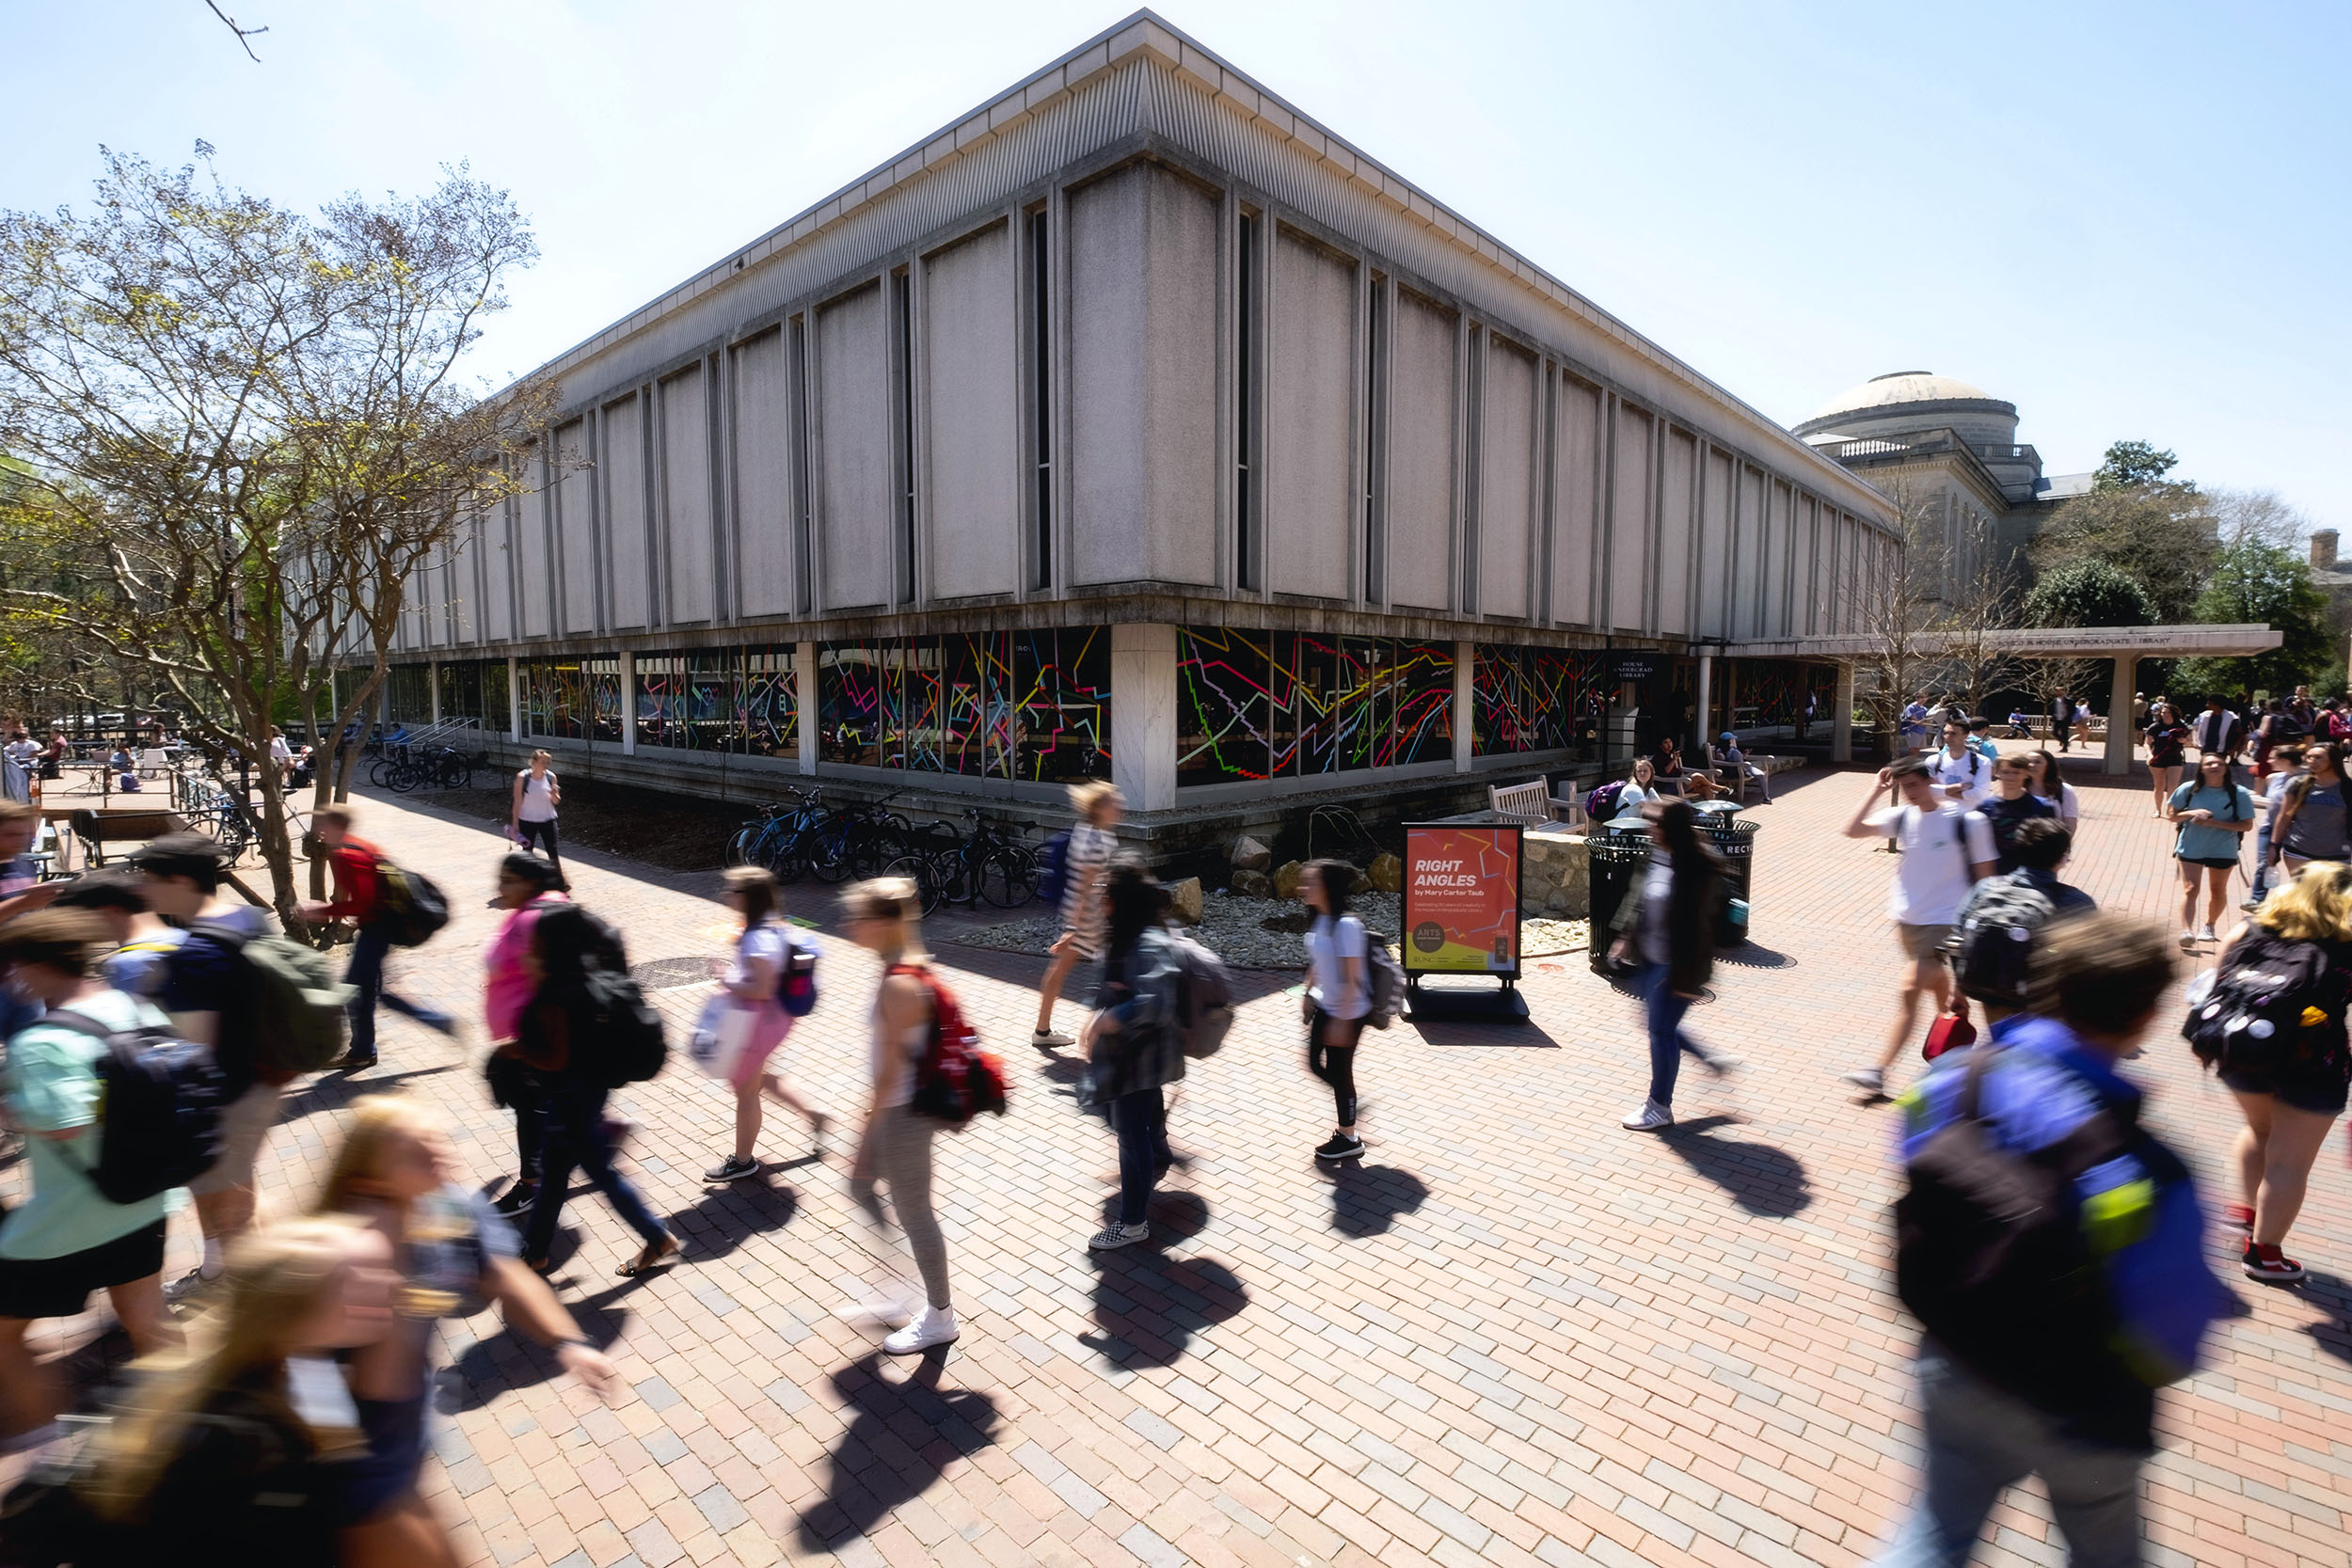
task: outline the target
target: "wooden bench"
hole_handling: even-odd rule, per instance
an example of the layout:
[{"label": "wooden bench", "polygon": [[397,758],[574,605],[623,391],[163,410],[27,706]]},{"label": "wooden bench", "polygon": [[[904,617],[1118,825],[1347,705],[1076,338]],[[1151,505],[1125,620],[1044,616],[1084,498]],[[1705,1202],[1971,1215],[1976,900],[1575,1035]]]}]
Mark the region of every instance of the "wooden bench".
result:
[{"label": "wooden bench", "polygon": [[170,810],[102,812],[84,809],[72,812],[69,820],[73,836],[80,842],[85,867],[94,867],[105,864],[108,846],[136,846],[187,828],[186,820]]},{"label": "wooden bench", "polygon": [[1514,817],[1530,827],[1549,825],[1556,819],[1555,814],[1565,813],[1565,820],[1572,827],[1581,827],[1583,815],[1581,801],[1560,800],[1549,795],[1548,783],[1540,779],[1524,784],[1489,787],[1490,810],[1499,815]]}]

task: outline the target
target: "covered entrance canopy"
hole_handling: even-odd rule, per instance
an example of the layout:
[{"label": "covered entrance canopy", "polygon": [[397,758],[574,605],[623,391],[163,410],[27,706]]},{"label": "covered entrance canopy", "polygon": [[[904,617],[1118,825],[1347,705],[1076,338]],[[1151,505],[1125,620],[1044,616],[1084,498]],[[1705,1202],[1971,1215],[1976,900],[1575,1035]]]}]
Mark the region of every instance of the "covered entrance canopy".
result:
[{"label": "covered entrance canopy", "polygon": [[[2133,752],[2132,697],[2137,662],[2144,657],[2245,657],[2274,651],[2282,642],[2281,633],[2265,625],[2171,625],[2152,626],[2016,629],[1955,635],[1924,630],[1911,635],[1910,645],[1915,653],[1931,658],[1962,639],[2026,658],[2101,658],[2113,660],[2114,670],[2104,772],[2120,775],[2129,772]],[[1707,689],[1709,657],[1805,658],[1840,663],[1838,695],[1832,716],[1832,759],[1850,760],[1854,659],[1883,654],[1885,640],[1870,634],[1839,634],[1720,645],[1702,653],[1702,692]]]}]

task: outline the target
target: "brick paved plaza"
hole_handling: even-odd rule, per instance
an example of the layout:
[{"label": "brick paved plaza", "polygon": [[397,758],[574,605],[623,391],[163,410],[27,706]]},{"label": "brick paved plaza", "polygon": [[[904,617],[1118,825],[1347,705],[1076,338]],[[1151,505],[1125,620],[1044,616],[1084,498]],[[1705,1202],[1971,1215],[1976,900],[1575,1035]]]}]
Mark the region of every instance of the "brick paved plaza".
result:
[{"label": "brick paved plaza", "polygon": [[[836,1319],[864,1271],[839,1154],[813,1162],[797,1118],[771,1116],[768,1180],[711,1191],[698,1174],[724,1152],[728,1101],[683,1065],[624,1097],[644,1126],[631,1151],[648,1197],[685,1235],[686,1263],[643,1283],[613,1277],[634,1241],[593,1195],[573,1200],[561,1289],[590,1332],[618,1355],[632,1389],[604,1409],[487,1315],[451,1323],[431,1488],[470,1560],[515,1567],[779,1561],[1145,1564],[1851,1562],[1868,1559],[1915,1488],[1908,1326],[1888,1279],[1889,1108],[1858,1105],[1834,1076],[1876,1051],[1895,950],[1882,913],[1891,859],[1836,836],[1867,778],[1814,770],[1761,809],[1754,945],[1724,964],[1692,1032],[1746,1059],[1727,1081],[1685,1073],[1677,1132],[1660,1138],[1620,1131],[1647,1070],[1635,1006],[1570,957],[1533,961],[1530,1029],[1398,1028],[1368,1038],[1359,1068],[1370,1156],[1335,1183],[1308,1156],[1329,1129],[1328,1095],[1302,1070],[1292,974],[1257,974],[1230,1044],[1185,1084],[1170,1129],[1196,1157],[1154,1206],[1152,1245],[1096,1259],[1083,1241],[1102,1222],[1112,1141],[1024,1042],[1041,960],[943,943],[940,956],[1017,1075],[1012,1114],[942,1143],[941,1189],[965,1337],[942,1359],[885,1362],[871,1332]],[[2352,1560],[2352,1187],[2339,1133],[2324,1155],[2294,1248],[2313,1270],[2300,1289],[2268,1290],[2225,1273],[2247,1304],[2202,1375],[2164,1397],[2149,1508],[2155,1562],[2342,1565]],[[352,1095],[394,1086],[444,1109],[476,1180],[501,1176],[511,1139],[469,1058],[395,1018],[377,1070],[296,1094],[264,1164],[268,1201],[289,1209],[316,1183]],[[395,987],[474,1012],[495,832],[429,808],[372,802],[362,830],[463,895],[453,928],[396,967]],[[625,927],[638,962],[717,953],[729,936],[711,876],[671,876],[585,855],[574,872],[580,896]],[[2167,919],[2171,862],[2145,786],[2105,785],[2085,769],[2081,882],[2107,905]],[[842,942],[828,943],[822,1004],[790,1042],[791,1067],[834,1108],[857,1110],[872,963]],[[2157,1126],[2193,1154],[2213,1202],[2235,1113],[2168,1031],[2141,1064]],[[1988,1563],[2056,1562],[2063,1553],[2035,1497],[2001,1509]],[[799,887],[794,910],[832,925],[826,890]],[[682,1022],[707,992],[695,986],[659,993]],[[95,1315],[45,1343],[63,1350],[106,1326]],[[173,1272],[193,1256],[192,1228],[174,1235]]]}]

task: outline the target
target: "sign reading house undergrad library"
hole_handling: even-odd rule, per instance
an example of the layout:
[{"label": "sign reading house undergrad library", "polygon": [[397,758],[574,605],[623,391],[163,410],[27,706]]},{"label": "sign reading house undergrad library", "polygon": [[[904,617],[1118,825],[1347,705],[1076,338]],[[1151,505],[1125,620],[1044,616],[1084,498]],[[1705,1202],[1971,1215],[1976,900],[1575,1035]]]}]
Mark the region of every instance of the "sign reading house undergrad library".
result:
[{"label": "sign reading house undergrad library", "polygon": [[[1407,1016],[1416,1019],[1472,1017],[1524,1021],[1527,1009],[1514,990],[1520,974],[1519,898],[1522,829],[1518,824],[1407,824],[1403,879],[1401,948],[1408,990]],[[1501,991],[1427,990],[1420,984],[1425,976],[1486,976],[1502,982]]]}]

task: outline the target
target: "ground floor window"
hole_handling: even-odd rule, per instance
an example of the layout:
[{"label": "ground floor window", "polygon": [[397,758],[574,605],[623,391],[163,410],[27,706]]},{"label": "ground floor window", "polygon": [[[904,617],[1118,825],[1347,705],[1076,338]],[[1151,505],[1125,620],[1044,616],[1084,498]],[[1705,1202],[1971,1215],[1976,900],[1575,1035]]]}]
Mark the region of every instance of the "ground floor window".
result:
[{"label": "ground floor window", "polygon": [[421,726],[431,721],[433,698],[432,667],[426,664],[394,666],[388,670],[386,687],[388,716],[394,723]]},{"label": "ground floor window", "polygon": [[1487,756],[1556,750],[1598,754],[1607,695],[1604,655],[1597,651],[1481,643],[1475,646],[1472,670],[1473,756]]},{"label": "ground floor window", "polygon": [[739,755],[795,756],[798,750],[798,706],[793,645],[707,649],[636,657],[637,745]]},{"label": "ground floor window", "polygon": [[510,706],[506,661],[452,661],[435,667],[439,693],[439,715],[443,721],[470,721],[475,728],[485,734],[505,734],[510,725]]},{"label": "ground floor window", "polygon": [[1453,746],[1454,644],[1439,642],[1200,626],[1179,629],[1178,784],[1192,785],[1319,775],[1450,759]]},{"label": "ground floor window", "polygon": [[826,642],[819,647],[818,670],[818,750],[822,760],[842,764],[1042,782],[1110,776],[1109,633],[1106,627],[1092,626]]},{"label": "ground floor window", "polygon": [[1808,696],[1815,701],[1815,718],[1827,716],[1835,703],[1836,667],[1761,659],[1726,660],[1729,683],[1724,706],[1732,721],[1728,727],[1736,731],[1745,728],[1768,729],[1795,726],[1804,716]]},{"label": "ground floor window", "polygon": [[524,692],[524,732],[530,737],[584,740],[618,745],[622,707],[618,658],[558,658],[529,660],[517,666]]}]

